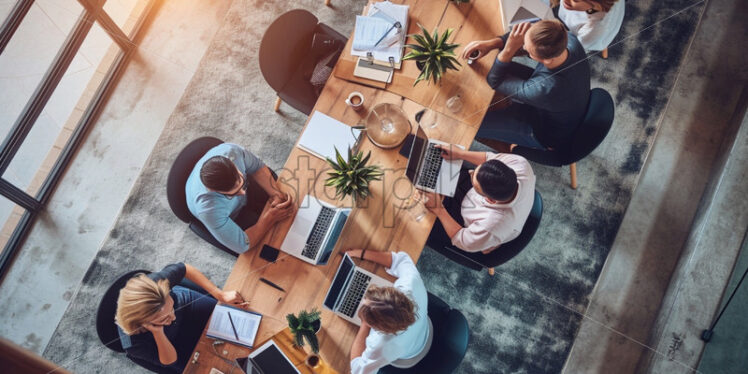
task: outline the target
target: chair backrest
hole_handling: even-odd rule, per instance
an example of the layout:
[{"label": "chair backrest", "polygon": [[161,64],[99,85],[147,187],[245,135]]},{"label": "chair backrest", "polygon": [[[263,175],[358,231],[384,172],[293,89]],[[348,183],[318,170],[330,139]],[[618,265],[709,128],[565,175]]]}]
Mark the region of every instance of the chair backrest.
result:
[{"label": "chair backrest", "polygon": [[428,292],[428,314],[433,326],[433,339],[431,347],[426,356],[415,366],[407,369],[401,369],[391,366],[387,366],[379,370],[379,374],[402,374],[406,373],[419,374],[423,373],[436,374],[452,374],[462,361],[467,351],[470,332],[467,320],[460,311],[453,309],[436,295]]},{"label": "chair backrest", "polygon": [[101,342],[108,348],[116,352],[124,352],[119,338],[119,334],[114,319],[116,311],[119,292],[125,285],[130,278],[139,273],[150,273],[150,271],[144,270],[136,270],[124,274],[117,279],[107,290],[104,294],[99,304],[96,317],[96,328],[97,334]]},{"label": "chair backrest", "polygon": [[276,19],[268,28],[262,38],[259,51],[259,62],[261,73],[269,85],[277,92],[281,92],[302,61],[305,61],[311,47],[313,35],[319,20],[310,12],[300,9],[296,9],[285,13]]},{"label": "chair backrest", "polygon": [[612,125],[614,118],[615,106],[611,95],[605,90],[601,88],[595,88],[591,90],[587,111],[583,122],[577,127],[565,164],[570,164],[578,161],[590,154],[593,150],[599,146],[607,135]]},{"label": "chair backrest", "polygon": [[207,151],[216,146],[224,142],[219,139],[211,137],[201,137],[188,144],[179,154],[175,160],[169,172],[167,180],[167,199],[172,210],[179,219],[187,223],[191,223],[195,219],[189,210],[187,206],[185,189],[187,180],[198,161],[204,156]]},{"label": "chair backrest", "polygon": [[529,244],[541,222],[543,209],[543,203],[541,194],[536,189],[533,205],[527,220],[524,225],[522,230],[519,236],[513,240],[502,245],[497,249],[488,254],[476,253],[471,256],[486,267],[495,267],[507,262],[517,255]]}]

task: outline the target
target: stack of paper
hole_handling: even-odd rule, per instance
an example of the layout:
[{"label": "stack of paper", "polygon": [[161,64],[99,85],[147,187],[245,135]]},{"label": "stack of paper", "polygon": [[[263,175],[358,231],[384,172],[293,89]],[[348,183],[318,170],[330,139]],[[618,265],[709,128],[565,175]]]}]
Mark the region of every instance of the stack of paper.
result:
[{"label": "stack of paper", "polygon": [[[388,63],[391,56],[395,62],[399,67],[403,54],[403,50],[408,28],[408,12],[409,6],[394,4],[388,1],[373,3],[369,8],[366,16],[357,16],[351,55],[365,57],[369,54],[376,60]],[[395,27],[398,22],[400,27]]]},{"label": "stack of paper", "polygon": [[354,148],[361,130],[353,129],[349,126],[316,110],[312,115],[307,125],[298,142],[298,146],[314,155],[323,159],[328,158],[335,159],[335,147],[344,155],[348,148]]}]

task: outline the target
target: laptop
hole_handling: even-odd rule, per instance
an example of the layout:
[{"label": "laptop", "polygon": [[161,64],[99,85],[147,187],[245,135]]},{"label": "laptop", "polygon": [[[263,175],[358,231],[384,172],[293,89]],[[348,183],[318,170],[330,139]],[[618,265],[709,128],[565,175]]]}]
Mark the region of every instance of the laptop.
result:
[{"label": "laptop", "polygon": [[358,315],[358,310],[365,293],[371,285],[382,287],[393,286],[393,283],[385,279],[356,266],[350,256],[346,253],[341,262],[333,280],[323,303],[323,307],[334,312],[338,316],[357,325],[361,325],[361,321]]},{"label": "laptop", "polygon": [[[416,188],[450,197],[454,196],[457,185],[463,160],[445,160],[441,155],[441,150],[435,147],[435,145],[448,145],[450,144],[428,138],[419,123],[411,145],[406,171],[406,175]],[[452,145],[461,147],[465,148],[458,145]]]},{"label": "laptop", "polygon": [[283,353],[272,339],[254,351],[246,358],[240,358],[236,359],[237,365],[247,374],[300,374],[299,370],[295,367],[288,357]]},{"label": "laptop", "polygon": [[337,208],[307,194],[303,200],[289,231],[281,246],[281,250],[306,262],[316,265],[326,265],[337,241],[350,214],[351,209],[345,208]]}]

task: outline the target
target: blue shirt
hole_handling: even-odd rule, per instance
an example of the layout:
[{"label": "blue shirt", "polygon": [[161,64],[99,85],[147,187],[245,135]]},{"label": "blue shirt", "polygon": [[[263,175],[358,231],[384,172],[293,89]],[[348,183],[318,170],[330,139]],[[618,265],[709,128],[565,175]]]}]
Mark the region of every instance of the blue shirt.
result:
[{"label": "blue shirt", "polygon": [[575,129],[582,121],[586,113],[590,92],[590,70],[585,51],[575,35],[568,34],[567,49],[569,53],[563,64],[553,69],[546,68],[542,63],[538,63],[528,80],[511,74],[513,62],[505,63],[496,59],[487,77],[488,84],[497,91],[514,99],[537,109],[540,116],[540,123],[532,123],[533,135],[544,145],[557,147],[569,141]]},{"label": "blue shirt", "polygon": [[262,161],[239,145],[228,143],[224,143],[209,150],[196,164],[187,181],[185,189],[188,208],[193,215],[201,221],[212,235],[222,244],[233,251],[240,254],[248,250],[250,245],[249,240],[244,230],[235,223],[233,219],[246,204],[248,196],[244,195],[229,197],[214,191],[210,191],[202,182],[200,178],[200,171],[205,161],[215,156],[223,156],[229,158],[247,178],[264,166]]}]

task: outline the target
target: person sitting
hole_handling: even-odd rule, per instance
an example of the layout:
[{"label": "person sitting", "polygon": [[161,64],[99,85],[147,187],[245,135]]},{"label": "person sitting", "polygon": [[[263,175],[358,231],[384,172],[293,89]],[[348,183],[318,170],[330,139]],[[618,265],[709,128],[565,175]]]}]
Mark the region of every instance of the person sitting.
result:
[{"label": "person sitting", "polygon": [[403,252],[368,251],[360,249],[350,249],[346,252],[352,257],[374,262],[388,268],[386,272],[397,278],[392,287],[370,287],[365,293],[358,315],[361,320],[361,325],[351,347],[351,374],[366,374],[375,373],[381,368],[390,364],[399,368],[408,368],[417,364],[426,354],[430,348],[432,337],[432,327],[428,315],[428,295],[424,284],[410,256]]},{"label": "person sitting", "polygon": [[[115,319],[122,345],[128,355],[181,373],[187,364],[217,301],[224,303],[239,305],[245,301],[237,291],[222,291],[198,270],[189,264],[178,263],[166,266],[161,271],[148,274],[139,274],[130,279],[120,291],[117,303]],[[209,293],[212,297],[179,285],[185,278]]]},{"label": "person sitting", "polygon": [[[510,106],[500,110],[488,111],[477,134],[477,138],[487,138],[538,149],[557,148],[569,142],[578,124],[582,121],[586,111],[590,93],[590,68],[583,48],[575,36],[569,35],[559,20],[546,20],[533,23],[523,23],[515,25],[509,34],[495,39],[470,42],[461,55],[465,58],[477,51],[480,58],[493,49],[501,49],[487,77],[487,82],[498,93],[516,102]],[[511,60],[523,46],[530,58],[538,62],[534,70]]]},{"label": "person sitting", "polygon": [[426,198],[426,207],[437,216],[438,220],[431,232],[428,242],[433,244],[435,250],[441,251],[444,243],[450,242],[455,246],[467,252],[479,252],[488,253],[519,236],[532,208],[534,200],[536,178],[528,161],[519,155],[509,154],[467,151],[454,146],[439,146],[445,159],[461,159],[478,166],[474,170],[462,169],[455,197],[442,200],[442,196],[434,193],[418,192]]},{"label": "person sitting", "polygon": [[[291,196],[281,192],[268,167],[258,158],[239,145],[227,143],[223,143],[211,149],[197,162],[188,179],[185,188],[188,210],[201,221],[212,235],[223,245],[239,255],[250,248],[250,244],[260,240],[275,223],[289,217],[294,211]],[[247,190],[250,180],[257,184],[261,189],[257,195],[263,196],[247,196]],[[270,205],[264,207],[268,196],[271,200]]]},{"label": "person sitting", "polygon": [[613,40],[619,31],[623,22],[625,7],[624,0],[562,0],[558,9],[558,17],[568,28],[571,34],[575,35],[587,52],[605,50]]}]

